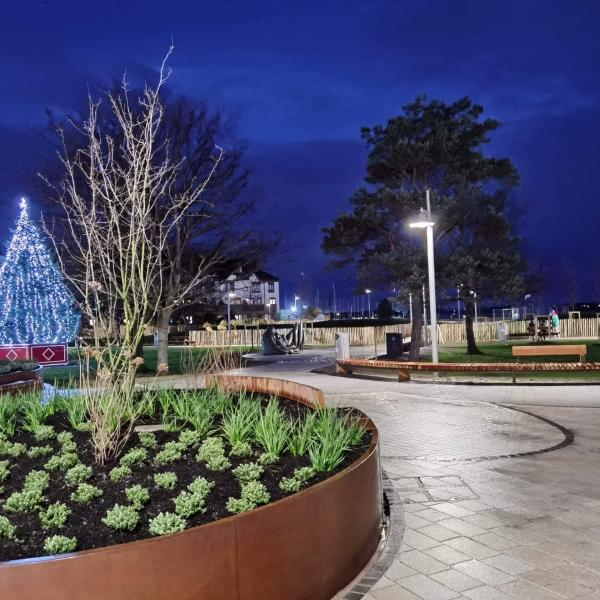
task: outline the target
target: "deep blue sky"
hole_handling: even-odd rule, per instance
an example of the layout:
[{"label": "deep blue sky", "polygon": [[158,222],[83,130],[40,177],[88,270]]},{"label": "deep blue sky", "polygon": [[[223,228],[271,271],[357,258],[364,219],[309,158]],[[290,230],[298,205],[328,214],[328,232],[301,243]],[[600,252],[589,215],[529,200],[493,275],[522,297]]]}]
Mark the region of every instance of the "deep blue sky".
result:
[{"label": "deep blue sky", "polygon": [[365,150],[358,134],[361,126],[383,123],[420,92],[449,101],[467,94],[486,107],[486,113],[504,122],[489,150],[514,159],[523,181],[513,197],[531,262],[543,262],[549,271],[547,302],[561,302],[578,291],[579,299],[600,298],[599,195],[598,188],[600,121],[600,3],[594,0],[473,2],[379,0],[375,1],[131,0],[37,0],[0,0],[0,202],[2,207],[0,238],[5,238],[16,213],[21,177],[33,160],[37,139],[33,132],[45,123],[45,107],[65,112],[78,102],[88,85],[94,92],[127,69],[135,79],[157,67],[172,37],[175,44],[170,87],[238,115],[238,135],[249,143],[247,160],[253,171],[252,184],[261,191],[260,216],[264,227],[284,231],[289,248],[272,259],[269,267],[282,278],[288,298],[298,289],[302,278],[320,288],[321,298],[326,298],[333,280],[338,284],[338,295],[349,294],[353,281],[325,270],[326,259],[320,251],[321,231],[344,206],[364,176]]}]

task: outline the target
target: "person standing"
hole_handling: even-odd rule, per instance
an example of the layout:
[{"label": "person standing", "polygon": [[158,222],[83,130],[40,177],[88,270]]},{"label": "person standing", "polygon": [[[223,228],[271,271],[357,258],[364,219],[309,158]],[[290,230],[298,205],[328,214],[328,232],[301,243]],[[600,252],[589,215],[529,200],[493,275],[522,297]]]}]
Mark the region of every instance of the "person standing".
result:
[{"label": "person standing", "polygon": [[557,312],[554,307],[551,311],[549,318],[549,322],[551,335],[556,335],[554,336],[560,337],[560,320]]}]

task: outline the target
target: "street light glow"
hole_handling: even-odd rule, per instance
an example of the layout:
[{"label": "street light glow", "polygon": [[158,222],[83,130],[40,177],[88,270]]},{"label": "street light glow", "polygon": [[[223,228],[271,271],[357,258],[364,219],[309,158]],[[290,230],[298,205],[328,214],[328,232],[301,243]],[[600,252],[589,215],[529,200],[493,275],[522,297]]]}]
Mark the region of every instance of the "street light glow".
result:
[{"label": "street light glow", "polygon": [[409,227],[415,229],[419,228],[422,229],[435,226],[435,222],[434,222],[430,220],[421,220],[409,223]]}]

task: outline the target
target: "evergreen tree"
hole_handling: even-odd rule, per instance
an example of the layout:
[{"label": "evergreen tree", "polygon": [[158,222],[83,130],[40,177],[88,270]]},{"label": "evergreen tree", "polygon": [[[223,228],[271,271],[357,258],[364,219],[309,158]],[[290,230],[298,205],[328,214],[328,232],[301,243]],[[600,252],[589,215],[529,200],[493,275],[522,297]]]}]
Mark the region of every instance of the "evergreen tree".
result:
[{"label": "evergreen tree", "polygon": [[491,297],[508,297],[521,292],[524,266],[519,256],[518,241],[506,217],[506,192],[518,182],[518,173],[509,159],[485,156],[484,149],[490,134],[501,125],[497,120],[482,117],[483,108],[466,97],[450,104],[420,96],[415,101],[403,107],[403,114],[388,120],[386,125],[362,129],[362,136],[370,149],[367,161],[366,185],[355,192],[351,199],[352,211],[340,214],[329,228],[324,228],[323,250],[336,257],[331,266],[355,265],[359,286],[385,285],[396,288],[406,298],[411,293],[413,319],[410,354],[411,359],[419,358],[422,324],[422,291],[427,279],[424,232],[408,231],[407,225],[423,205],[426,189],[430,190],[435,229],[436,255],[436,275],[440,290],[462,284],[462,300],[466,303],[468,352],[478,353],[473,330],[474,292],[487,288]]},{"label": "evergreen tree", "polygon": [[79,326],[80,318],[74,307],[73,298],[64,283],[62,275],[53,258],[39,230],[29,217],[27,203],[23,198],[20,205],[21,212],[12,238],[8,247],[5,259],[0,269],[0,344],[62,343],[72,341],[77,333]]}]

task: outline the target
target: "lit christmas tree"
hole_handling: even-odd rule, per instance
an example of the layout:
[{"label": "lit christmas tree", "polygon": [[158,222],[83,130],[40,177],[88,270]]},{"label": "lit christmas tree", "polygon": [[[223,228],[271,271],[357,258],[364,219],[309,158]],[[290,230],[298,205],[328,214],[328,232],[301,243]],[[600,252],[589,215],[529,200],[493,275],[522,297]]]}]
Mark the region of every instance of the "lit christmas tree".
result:
[{"label": "lit christmas tree", "polygon": [[29,344],[62,343],[73,341],[79,327],[80,318],[74,307],[74,300],[64,282],[63,277],[52,256],[40,232],[29,216],[26,199],[22,199],[20,205],[21,211],[15,231],[9,245],[4,262],[0,268],[0,344]]}]

